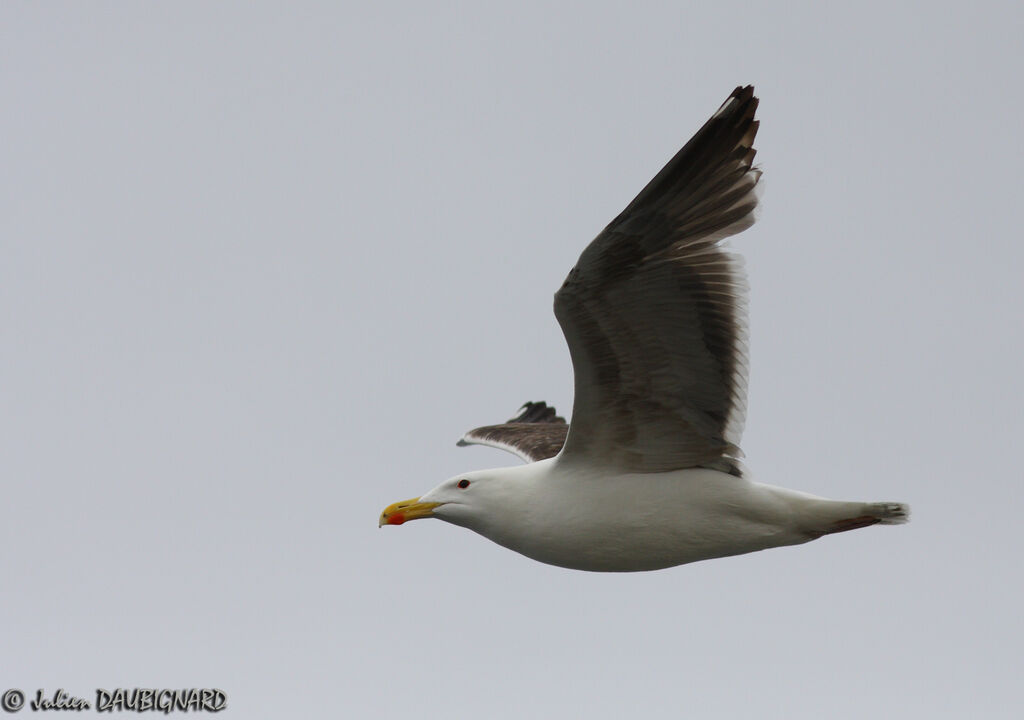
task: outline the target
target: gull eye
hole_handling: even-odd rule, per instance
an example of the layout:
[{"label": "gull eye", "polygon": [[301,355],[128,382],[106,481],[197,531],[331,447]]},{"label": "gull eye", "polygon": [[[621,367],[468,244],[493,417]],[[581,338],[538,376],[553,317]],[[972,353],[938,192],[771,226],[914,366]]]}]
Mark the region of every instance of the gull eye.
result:
[{"label": "gull eye", "polygon": [[457,487],[461,489],[465,489],[466,488],[470,485],[470,481],[467,479],[462,479],[457,483]]}]

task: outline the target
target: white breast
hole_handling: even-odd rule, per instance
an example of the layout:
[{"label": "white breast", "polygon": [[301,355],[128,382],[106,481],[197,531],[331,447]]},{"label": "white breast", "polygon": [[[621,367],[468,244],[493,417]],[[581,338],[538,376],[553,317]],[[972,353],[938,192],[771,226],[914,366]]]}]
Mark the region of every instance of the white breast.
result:
[{"label": "white breast", "polygon": [[575,569],[598,571],[634,571],[658,569],[685,563],[809,541],[806,516],[821,499],[800,493],[764,485],[713,470],[696,468],[662,473],[611,475],[588,468],[560,466],[556,458],[518,468],[515,490],[506,499],[501,512],[492,515],[487,522],[472,528],[495,542],[542,562]]}]

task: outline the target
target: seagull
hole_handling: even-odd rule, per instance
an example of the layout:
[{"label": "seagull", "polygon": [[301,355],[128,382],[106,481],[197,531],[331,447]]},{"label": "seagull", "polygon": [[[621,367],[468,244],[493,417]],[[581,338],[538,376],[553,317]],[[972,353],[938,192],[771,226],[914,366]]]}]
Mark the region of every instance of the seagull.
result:
[{"label": "seagull", "polygon": [[879,524],[901,524],[909,519],[909,507],[903,503],[838,501],[753,481],[740,461],[747,388],[746,280],[741,259],[721,242],[753,225],[761,170],[753,165],[757,99],[750,86],[737,88],[701,128],[615,219],[587,246],[554,297],[554,311],[568,345],[574,372],[574,403],[569,424],[544,402],[526,403],[518,416],[503,424],[480,427],[465,434],[458,445],[477,444],[508,450],[527,462],[517,466],[461,473],[417,498],[389,505],[380,516],[378,525],[399,525],[414,519],[435,518],[473,530],[496,543],[538,561],[576,570],[614,572],[650,571],[698,561],[805,543],[827,535]]}]

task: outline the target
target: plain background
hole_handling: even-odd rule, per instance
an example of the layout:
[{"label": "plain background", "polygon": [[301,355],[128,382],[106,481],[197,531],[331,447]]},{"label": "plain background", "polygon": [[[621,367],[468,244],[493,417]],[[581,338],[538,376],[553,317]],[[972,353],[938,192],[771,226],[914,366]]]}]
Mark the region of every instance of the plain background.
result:
[{"label": "plain background", "polygon": [[[181,2],[5,2],[0,10],[0,310],[0,468],[2,472],[0,688],[65,690],[92,701],[96,687],[222,687],[233,718],[360,717],[1019,718],[1023,638],[1021,617],[1022,247],[1019,228],[1024,7],[1019,3],[522,3],[366,4]],[[582,249],[740,83],[757,85],[765,195],[759,225],[731,241],[746,257],[751,283],[751,389],[744,449],[756,479],[844,499],[909,501],[911,525],[851,532],[807,545],[638,575],[596,575],[542,566],[440,521],[377,530],[379,510],[465,470],[517,462],[496,450],[453,446],[465,429],[506,419],[527,399],[571,409],[571,364],[551,311],[552,294]]]}]

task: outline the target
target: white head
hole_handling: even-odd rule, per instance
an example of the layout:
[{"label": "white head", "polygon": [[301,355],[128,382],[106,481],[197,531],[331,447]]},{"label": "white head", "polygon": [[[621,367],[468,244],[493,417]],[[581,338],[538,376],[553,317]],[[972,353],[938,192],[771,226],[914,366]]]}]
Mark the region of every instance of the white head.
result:
[{"label": "white head", "polygon": [[400,525],[410,520],[432,517],[481,532],[490,524],[501,519],[516,507],[515,498],[521,494],[509,491],[513,486],[522,484],[527,479],[522,477],[529,466],[514,467],[461,473],[445,481],[421,497],[394,503],[383,510],[378,525]]}]

